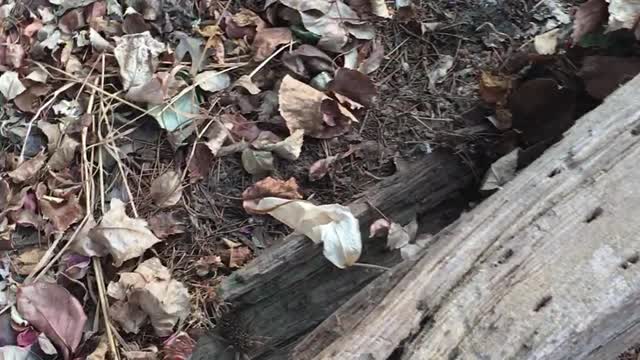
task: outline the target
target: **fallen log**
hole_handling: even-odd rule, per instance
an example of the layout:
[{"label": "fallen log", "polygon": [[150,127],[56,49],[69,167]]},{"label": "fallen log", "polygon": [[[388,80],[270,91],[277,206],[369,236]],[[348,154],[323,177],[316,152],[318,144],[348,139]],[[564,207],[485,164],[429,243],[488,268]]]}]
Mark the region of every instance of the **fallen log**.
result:
[{"label": "fallen log", "polygon": [[637,100],[639,76],[609,97],[602,105],[579,120],[564,138],[502,189],[435,237],[433,244],[415,264],[403,263],[372,283],[340,308],[296,347],[292,359],[382,359],[429,360],[448,359],[612,359],[639,340],[640,332],[640,224],[640,189],[637,182],[640,177],[640,104]]},{"label": "fallen log", "polygon": [[[242,329],[242,339],[231,339],[241,343],[247,343],[246,338],[250,337],[252,345],[249,353],[254,358],[279,358],[285,355],[300,337],[312,329],[369,282],[384,272],[380,268],[394,266],[401,261],[398,252],[391,252],[385,249],[385,240],[368,240],[368,229],[371,222],[381,217],[381,213],[396,222],[406,224],[419,214],[427,214],[428,222],[422,225],[436,232],[457,218],[466,203],[453,200],[463,198],[460,193],[474,182],[473,170],[456,156],[445,152],[435,152],[425,159],[412,165],[406,170],[383,181],[349,206],[360,222],[364,245],[360,262],[375,265],[379,268],[355,266],[341,271],[323,258],[321,246],[315,245],[303,236],[291,235],[282,243],[267,250],[251,263],[224,280],[220,287],[223,300],[234,308],[227,316],[234,329]],[[236,334],[236,330],[223,332]]]}]

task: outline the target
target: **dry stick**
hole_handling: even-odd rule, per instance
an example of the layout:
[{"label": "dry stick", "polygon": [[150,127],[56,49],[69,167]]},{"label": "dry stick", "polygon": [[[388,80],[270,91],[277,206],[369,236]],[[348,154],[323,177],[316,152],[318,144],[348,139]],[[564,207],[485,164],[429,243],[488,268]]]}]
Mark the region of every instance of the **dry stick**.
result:
[{"label": "dry stick", "polygon": [[[115,360],[120,360],[119,352],[116,345],[108,312],[108,300],[106,297],[106,291],[101,263],[99,259],[93,259],[92,263],[96,277],[96,282],[98,289],[98,294],[100,305],[102,311],[105,324],[105,330],[112,355]],[[86,147],[87,141],[87,127],[82,130],[82,144],[83,150],[82,155],[83,157],[85,177],[84,181],[85,187],[86,210],[88,214],[92,211],[91,201],[93,190],[91,183],[92,175],[89,166],[90,166],[87,157],[87,151]],[[93,110],[93,105],[95,98],[95,90],[92,90],[89,102],[87,113],[91,114]],[[94,129],[99,133],[100,129],[95,127],[95,123],[93,123]],[[102,163],[98,165],[102,168]]]}]

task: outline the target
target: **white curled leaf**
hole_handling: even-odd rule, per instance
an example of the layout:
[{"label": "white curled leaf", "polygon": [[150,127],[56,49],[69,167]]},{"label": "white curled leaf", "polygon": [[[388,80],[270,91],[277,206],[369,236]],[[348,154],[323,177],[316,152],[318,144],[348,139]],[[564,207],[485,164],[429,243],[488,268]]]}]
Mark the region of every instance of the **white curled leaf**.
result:
[{"label": "white curled leaf", "polygon": [[231,85],[231,78],[228,73],[222,73],[215,71],[205,71],[195,76],[195,81],[201,89],[210,92],[215,92],[223,90],[227,88]]},{"label": "white curled leaf", "polygon": [[323,243],[324,248],[323,255],[337,267],[344,268],[352,265],[359,259],[362,249],[362,244],[358,221],[348,207],[336,204],[316,205],[304,200],[292,200],[273,197],[267,197],[260,200],[251,210],[256,213],[266,213],[306,236],[316,243]]}]

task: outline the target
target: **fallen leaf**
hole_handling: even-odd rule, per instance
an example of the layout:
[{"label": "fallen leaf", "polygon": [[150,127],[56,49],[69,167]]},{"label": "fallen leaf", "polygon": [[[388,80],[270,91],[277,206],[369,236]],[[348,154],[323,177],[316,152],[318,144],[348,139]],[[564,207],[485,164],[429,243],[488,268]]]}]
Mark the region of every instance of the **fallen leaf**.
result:
[{"label": "fallen leaf", "polygon": [[384,58],[384,47],[382,43],[379,39],[375,39],[369,43],[371,47],[368,57],[365,60],[361,62],[357,69],[359,71],[364,74],[370,74],[377,70],[381,65]]},{"label": "fallen leaf", "polygon": [[257,127],[255,123],[248,120],[240,114],[223,114],[221,117],[221,122],[224,124],[231,124],[232,126],[229,130],[235,140],[240,141],[244,140],[245,141],[252,142],[258,138],[263,132]]},{"label": "fallen leaf", "polygon": [[170,170],[152,181],[150,191],[150,196],[156,205],[161,208],[173,206],[178,203],[182,195],[181,179],[181,175],[172,170]]},{"label": "fallen leaf", "polygon": [[332,166],[339,158],[338,156],[330,156],[319,160],[315,162],[310,166],[309,171],[309,177],[310,181],[316,181],[324,177],[328,173]]},{"label": "fallen leaf", "polygon": [[150,27],[145,20],[144,17],[133,8],[129,6],[125,11],[124,20],[122,24],[122,29],[125,34],[133,35],[137,35],[149,31]]},{"label": "fallen leaf", "polygon": [[89,32],[89,39],[91,44],[93,48],[99,52],[108,52],[114,50],[114,46],[94,29],[90,27]]},{"label": "fallen leaf", "polygon": [[283,140],[275,143],[259,143],[259,139],[252,143],[255,148],[259,150],[271,151],[280,157],[284,159],[292,161],[298,159],[301,153],[303,142],[304,131],[300,129],[293,132],[290,136]]},{"label": "fallen leaf", "polygon": [[241,77],[237,79],[235,83],[234,82],[233,87],[241,87],[248,91],[251,95],[255,95],[260,94],[261,90],[253,81],[248,75],[242,75]]},{"label": "fallen leaf", "polygon": [[179,321],[186,319],[190,312],[190,300],[187,288],[180,282],[172,278],[169,269],[162,265],[158,258],[151,258],[141,263],[133,273],[121,273],[119,282],[111,282],[108,286],[108,295],[122,302],[126,302],[130,307],[139,309],[149,318],[156,334],[160,336],[170,336],[174,327]]},{"label": "fallen leaf", "polygon": [[371,6],[371,10],[373,14],[379,17],[386,18],[391,18],[391,15],[388,8],[386,4],[386,0],[370,0]]},{"label": "fallen leaf", "polygon": [[270,177],[266,177],[248,188],[242,193],[243,206],[247,212],[251,213],[251,208],[258,204],[254,201],[267,197],[275,197],[289,199],[302,199],[302,196],[295,178],[291,178],[286,181],[281,180]]},{"label": "fallen leaf", "polygon": [[84,15],[83,9],[75,9],[67,12],[59,18],[58,22],[58,26],[63,33],[71,34],[86,25]]},{"label": "fallen leaf", "polygon": [[287,28],[266,28],[257,32],[252,45],[254,53],[253,60],[258,62],[267,59],[276,49],[280,45],[287,44],[292,41],[292,32]]},{"label": "fallen leaf", "polygon": [[[125,301],[114,301],[109,309],[109,314],[112,320],[120,325],[123,330],[129,333],[137,334],[148,318],[147,314],[135,304]],[[127,293],[123,292],[123,300]],[[121,280],[123,275],[128,273],[121,273]],[[113,293],[108,296],[114,297]]]},{"label": "fallen leaf", "polygon": [[506,104],[508,95],[509,95],[512,88],[513,79],[509,76],[500,74],[496,75],[482,70],[479,87],[480,89],[480,96],[486,103],[494,105],[497,104]]},{"label": "fallen leaf", "polygon": [[[367,107],[372,107],[375,101],[377,95],[377,91],[374,84],[368,76],[356,70],[341,68],[336,71],[334,80],[329,83],[328,89],[336,94],[336,96],[342,103],[347,102],[351,104],[351,109],[362,107],[363,105]],[[354,101],[361,106],[353,106]]]},{"label": "fallen leaf", "polygon": [[205,43],[203,39],[189,36],[187,34],[177,31],[173,35],[180,39],[175,51],[175,57],[176,61],[183,61],[184,56],[188,53],[191,59],[192,64],[191,69],[191,74],[198,72],[202,66],[206,65],[204,53]]},{"label": "fallen leaf", "polygon": [[387,239],[387,248],[393,250],[400,249],[408,244],[415,239],[417,233],[418,225],[416,219],[414,219],[408,224],[404,227],[394,222],[390,223]]},{"label": "fallen leaf", "polygon": [[242,159],[243,168],[250,174],[254,175],[267,174],[275,170],[274,165],[274,161],[272,153],[268,151],[261,151],[247,148],[242,152],[241,161]]},{"label": "fallen leaf", "polygon": [[41,358],[34,352],[31,349],[13,345],[7,345],[0,347],[0,360],[41,360]]},{"label": "fallen leaf", "polygon": [[8,47],[6,50],[6,55],[8,63],[15,69],[21,68],[23,64],[23,61],[25,57],[25,51],[21,44],[9,44],[4,46]]},{"label": "fallen leaf", "polygon": [[172,235],[180,234],[186,232],[186,227],[184,223],[177,219],[173,213],[160,213],[153,216],[148,220],[149,226],[151,230],[157,237],[161,239],[165,239]]},{"label": "fallen leaf", "polygon": [[45,163],[47,157],[44,152],[41,152],[32,158],[23,162],[14,170],[7,173],[7,174],[14,182],[19,183],[25,182],[27,180],[33,180],[38,172],[41,170]]},{"label": "fallen leaf", "polygon": [[83,218],[83,209],[78,200],[75,196],[71,194],[65,198],[57,198],[46,196],[47,190],[45,184],[39,184],[37,188],[36,194],[38,198],[38,204],[43,216],[48,219],[54,232],[59,233],[63,233],[73,224],[79,221]]},{"label": "fallen leaf", "polygon": [[589,94],[595,98],[602,100],[610,94],[628,81],[634,78],[640,71],[640,57],[634,57],[595,56],[588,56],[584,58],[583,64],[578,74],[585,84],[586,89]]},{"label": "fallen leaf", "polygon": [[75,352],[81,340],[87,318],[80,302],[65,289],[59,285],[42,282],[38,282],[33,284],[19,287],[17,293],[16,302],[17,308],[23,318],[37,329],[45,334],[53,343],[57,345],[66,360]]},{"label": "fallen leaf", "polygon": [[196,275],[203,277],[208,275],[224,265],[222,262],[221,257],[216,255],[209,256],[205,256],[198,259],[193,265],[196,271]]},{"label": "fallen leaf", "polygon": [[254,12],[243,7],[238,13],[225,17],[225,31],[228,37],[232,39],[241,39],[245,38],[251,41],[255,36],[256,32],[261,30],[266,27],[266,23]]},{"label": "fallen leaf", "polygon": [[361,238],[358,221],[347,207],[336,204],[322,205],[318,206],[304,200],[295,200],[272,197],[267,197],[259,200],[256,205],[250,208],[251,213],[268,214],[309,238],[316,243],[323,243],[324,249],[323,254],[331,263],[340,268],[344,268],[353,265],[359,258],[362,248]]},{"label": "fallen leaf", "polygon": [[437,84],[445,78],[449,71],[453,66],[454,60],[453,56],[447,55],[440,55],[438,61],[432,66],[432,70],[428,73],[429,81],[429,86],[431,90],[435,90]]},{"label": "fallen leaf", "polygon": [[57,145],[47,164],[50,169],[54,171],[59,171],[69,167],[72,163],[74,161],[77,148],[80,146],[80,143],[72,137],[65,135],[62,139],[61,143]]},{"label": "fallen leaf", "polygon": [[607,3],[605,0],[588,0],[580,5],[576,11],[573,23],[573,31],[571,37],[574,45],[581,41],[584,36],[592,32],[602,25],[608,16]]},{"label": "fallen leaf", "polygon": [[519,149],[515,149],[508,154],[503,156],[492,164],[490,168],[485,175],[480,190],[487,191],[501,189],[504,185],[515,177],[517,170]]},{"label": "fallen leaf", "polygon": [[537,53],[541,55],[551,55],[555,54],[558,43],[558,39],[560,34],[560,29],[557,28],[537,36],[534,39],[534,46]]},{"label": "fallen leaf", "polygon": [[107,358],[107,354],[109,350],[108,340],[106,336],[107,335],[100,336],[100,340],[97,347],[94,349],[92,353],[87,356],[86,360],[106,360]]},{"label": "fallen leaf", "polygon": [[51,341],[44,333],[40,333],[37,338],[37,341],[40,348],[45,354],[50,355],[57,355],[57,350]]},{"label": "fallen leaf", "polygon": [[181,96],[170,105],[166,106],[154,106],[150,112],[150,114],[157,120],[160,127],[170,132],[173,132],[191,123],[193,118],[197,117],[200,110],[199,101],[195,91],[190,91]]},{"label": "fallen leaf", "polygon": [[128,90],[131,87],[141,86],[149,82],[152,78],[158,63],[158,56],[165,51],[165,47],[163,43],[158,41],[147,31],[140,34],[125,35],[116,39],[116,46],[114,50],[114,54],[119,65],[120,69],[120,74],[122,81],[124,90]]},{"label": "fallen leaf", "polygon": [[370,226],[369,233],[369,237],[371,238],[387,236],[388,235],[390,230],[391,224],[388,219],[381,218],[373,222]]},{"label": "fallen leaf", "polygon": [[214,120],[213,124],[209,126],[204,135],[207,141],[203,143],[208,147],[212,154],[212,155],[216,156],[222,147],[229,136],[235,125],[228,121],[224,121],[225,119],[229,119],[229,117],[223,117],[223,120]]},{"label": "fallen leaf", "polygon": [[203,91],[215,92],[223,90],[228,88],[231,84],[231,77],[226,73],[221,73],[217,71],[206,71],[196,75],[194,80]]},{"label": "fallen leaf", "polygon": [[36,267],[41,258],[43,257],[47,250],[42,248],[33,248],[22,252],[13,258],[12,259],[12,266],[15,272],[20,275],[26,276],[30,274]]},{"label": "fallen leaf", "polygon": [[18,73],[13,71],[5,71],[0,77],[0,91],[4,97],[8,100],[13,100],[17,96],[26,90],[26,88],[23,84],[18,77]]},{"label": "fallen leaf", "polygon": [[607,31],[613,31],[621,29],[633,29],[635,26],[640,16],[640,3],[635,0],[610,0],[608,8],[609,15]]},{"label": "fallen leaf", "polygon": [[293,133],[299,129],[304,130],[305,135],[318,138],[328,138],[337,136],[346,133],[349,129],[351,120],[355,119],[349,111],[327,97],[321,92],[308,85],[301,82],[288,75],[283,80],[279,92],[279,97],[280,113],[285,120],[290,132]]},{"label": "fallen leaf", "polygon": [[89,231],[89,238],[92,244],[87,244],[84,248],[92,250],[92,253],[86,253],[82,255],[91,256],[105,256],[107,253],[112,255],[116,267],[121,266],[124,261],[140,256],[148,249],[161,240],[156,237],[147,226],[147,222],[143,219],[131,218],[125,213],[125,204],[117,198],[111,199],[111,208],[104,216],[99,225]]},{"label": "fallen leaf", "polygon": [[196,344],[195,340],[189,336],[185,331],[181,331],[163,342],[163,348],[162,350],[165,355],[165,360],[187,360],[191,355],[193,351]]},{"label": "fallen leaf", "polygon": [[239,268],[248,262],[252,258],[252,253],[250,249],[246,246],[242,246],[229,249],[229,263],[228,268],[235,269]]},{"label": "fallen leaf", "polygon": [[281,59],[283,64],[292,72],[300,77],[307,78],[322,72],[333,72],[334,64],[333,60],[323,51],[311,45],[303,44],[294,50],[283,54]]}]

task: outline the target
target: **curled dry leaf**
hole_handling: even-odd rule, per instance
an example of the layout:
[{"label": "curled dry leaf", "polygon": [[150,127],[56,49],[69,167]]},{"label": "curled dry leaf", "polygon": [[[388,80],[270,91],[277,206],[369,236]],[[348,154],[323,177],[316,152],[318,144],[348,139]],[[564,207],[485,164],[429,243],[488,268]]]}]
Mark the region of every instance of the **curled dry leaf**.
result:
[{"label": "curled dry leaf", "polygon": [[303,44],[293,51],[283,54],[282,59],[283,64],[293,73],[304,78],[308,78],[316,74],[323,72],[333,72],[334,64],[333,60],[323,51],[311,45]]},{"label": "curled dry leaf", "polygon": [[147,31],[139,34],[125,35],[117,39],[114,54],[119,65],[120,69],[120,73],[124,89],[127,90],[131,87],[142,86],[151,80],[155,71],[158,62],[157,58],[165,49],[164,44],[153,38],[150,33]]},{"label": "curled dry leaf", "polygon": [[39,184],[37,188],[38,205],[43,216],[48,219],[53,231],[57,233],[63,233],[73,224],[79,221],[83,218],[83,210],[79,203],[78,199],[72,194],[70,194],[65,198],[59,198],[46,196],[46,186],[43,184]]},{"label": "curled dry leaf", "polygon": [[262,61],[268,58],[276,49],[280,45],[287,44],[292,41],[292,32],[287,28],[266,28],[257,32],[252,45],[254,53],[253,58],[254,61]]},{"label": "curled dry leaf", "polygon": [[29,179],[33,179],[37,173],[41,170],[45,163],[47,157],[44,152],[41,152],[32,158],[23,162],[14,170],[7,173],[7,174],[14,182],[19,183],[24,182]]},{"label": "curled dry leaf", "polygon": [[221,73],[217,71],[212,71],[203,72],[195,76],[195,81],[201,89],[211,92],[215,92],[223,90],[228,88],[231,84],[231,77],[226,73]]},{"label": "curled dry leaf", "polygon": [[370,238],[387,236],[388,233],[391,226],[391,223],[386,219],[382,218],[373,222],[370,226],[369,232],[369,236]]},{"label": "curled dry leaf", "polygon": [[512,88],[512,83],[513,81],[511,77],[506,75],[496,75],[482,70],[480,81],[480,97],[489,104],[506,104],[508,96]]},{"label": "curled dry leaf", "polygon": [[253,81],[249,75],[242,75],[241,77],[237,79],[235,83],[234,82],[233,87],[241,87],[248,91],[251,95],[255,95],[260,94],[261,90]]},{"label": "curled dry leaf", "polygon": [[89,39],[91,44],[93,48],[99,52],[104,52],[113,51],[114,47],[112,44],[103,37],[97,31],[90,27],[89,32]]},{"label": "curled dry leaf", "polygon": [[371,6],[371,10],[373,14],[379,17],[386,18],[390,18],[391,16],[390,12],[386,4],[386,0],[370,0]]},{"label": "curled dry leaf", "polygon": [[124,261],[140,256],[148,249],[161,240],[156,237],[147,226],[147,222],[142,219],[130,218],[125,211],[125,204],[117,198],[111,199],[111,208],[104,216],[99,225],[90,230],[87,239],[90,243],[86,244],[81,244],[80,248],[89,249],[90,253],[83,253],[83,255],[90,256],[104,256],[111,253],[115,266],[120,267]]},{"label": "curled dry leaf", "polygon": [[239,268],[245,264],[251,259],[252,255],[252,251],[246,246],[240,246],[228,249],[229,257],[228,268],[235,269]]},{"label": "curled dry leaf", "polygon": [[640,16],[640,2],[633,0],[609,0],[608,10],[609,14],[608,26],[607,31],[613,31],[621,29],[632,29],[635,27]]},{"label": "curled dry leaf", "polygon": [[17,308],[23,318],[37,329],[45,334],[60,350],[66,360],[75,352],[81,340],[87,318],[79,301],[60,285],[42,282],[38,282],[33,284],[20,287],[17,293],[16,302]]},{"label": "curled dry leaf", "polygon": [[519,149],[515,149],[508,154],[503,156],[492,164],[490,168],[485,175],[480,190],[489,191],[499,189],[515,177],[518,163],[518,159]]},{"label": "curled dry leaf", "polygon": [[182,195],[181,178],[180,174],[172,170],[170,170],[153,180],[150,191],[150,195],[156,205],[162,208],[172,206],[178,203]]},{"label": "curled dry leaf", "polygon": [[23,84],[18,77],[18,73],[13,71],[5,71],[0,77],[0,91],[4,97],[8,100],[13,100],[17,96],[26,90],[26,88]]},{"label": "curled dry leaf", "polygon": [[27,276],[33,271],[40,260],[44,255],[46,253],[46,249],[40,248],[32,248],[22,252],[16,256],[12,257],[12,267],[15,272],[20,275]]},{"label": "curled dry leaf", "polygon": [[148,219],[149,227],[157,237],[161,239],[165,239],[170,236],[183,233],[186,231],[186,227],[184,223],[177,218],[174,213],[159,213]]},{"label": "curled dry leaf", "polygon": [[322,205],[318,206],[304,200],[295,200],[272,197],[261,198],[251,209],[251,213],[268,214],[309,238],[316,243],[323,243],[324,249],[323,254],[331,263],[340,268],[344,268],[353,265],[359,258],[362,248],[361,238],[358,221],[353,215],[348,207],[336,204]]},{"label": "curled dry leaf", "polygon": [[195,340],[189,336],[186,332],[179,332],[163,342],[163,348],[162,350],[165,355],[165,359],[170,360],[185,360],[189,359],[191,355],[196,344]]},{"label": "curled dry leaf", "polygon": [[327,175],[332,166],[339,158],[339,156],[329,156],[329,157],[322,159],[315,162],[310,166],[309,171],[309,179],[312,181],[316,181],[322,178]]},{"label": "curled dry leaf", "polygon": [[258,149],[272,152],[284,159],[292,161],[298,159],[301,153],[303,142],[304,131],[300,129],[295,131],[288,137],[284,140],[275,143],[265,142],[260,142],[260,138],[253,142],[253,146]]},{"label": "curled dry leaf", "polygon": [[288,75],[283,80],[279,92],[279,97],[280,113],[285,120],[290,132],[293,133],[298,129],[302,129],[306,135],[318,138],[328,138],[337,136],[345,133],[349,130],[350,122],[356,118],[345,108],[314,88],[295,79]]},{"label": "curled dry leaf", "polygon": [[575,17],[573,23],[573,31],[571,36],[573,44],[576,44],[581,41],[583,37],[600,27],[606,19],[608,13],[606,0],[589,0],[579,6],[575,14]]},{"label": "curled dry leaf", "polygon": [[270,177],[268,177],[257,182],[245,190],[242,195],[243,201],[243,206],[247,212],[251,213],[251,208],[257,204],[256,201],[265,197],[275,197],[289,199],[302,199],[302,196],[295,178],[291,178],[286,181],[281,180]]},{"label": "curled dry leaf", "polygon": [[400,249],[407,245],[415,239],[417,233],[418,225],[416,219],[414,219],[408,224],[404,227],[394,222],[390,224],[387,239],[387,248],[392,249],[390,250]]},{"label": "curled dry leaf", "polygon": [[267,174],[275,170],[273,156],[271,152],[267,151],[261,151],[248,148],[242,152],[241,161],[242,159],[243,168],[250,174],[254,175]]},{"label": "curled dry leaf", "polygon": [[560,29],[554,29],[539,35],[534,38],[534,46],[537,53],[543,55],[551,55],[555,54],[559,39],[560,33]]},{"label": "curled dry leaf", "polygon": [[[171,334],[175,325],[187,317],[190,310],[189,293],[184,284],[172,278],[169,269],[162,265],[158,258],[151,258],[140,264],[133,273],[121,273],[119,282],[111,282],[108,286],[108,295],[118,300],[113,306],[121,306],[127,303],[127,310],[133,318],[139,318],[139,313],[144,314],[143,319],[148,316],[157,336],[167,336]],[[113,318],[120,323],[130,319]]]},{"label": "curled dry leaf", "polygon": [[[336,97],[343,103],[349,103],[352,109],[356,109],[363,106],[372,107],[375,101],[377,95],[377,91],[374,84],[368,76],[358,71],[344,68],[340,68],[336,72],[334,80],[329,83],[328,89],[336,94]],[[358,104],[353,104],[354,102]]]}]

